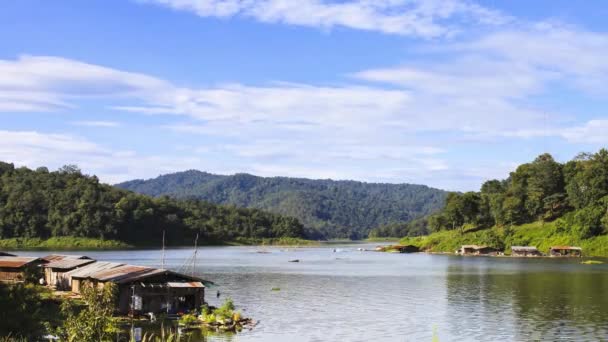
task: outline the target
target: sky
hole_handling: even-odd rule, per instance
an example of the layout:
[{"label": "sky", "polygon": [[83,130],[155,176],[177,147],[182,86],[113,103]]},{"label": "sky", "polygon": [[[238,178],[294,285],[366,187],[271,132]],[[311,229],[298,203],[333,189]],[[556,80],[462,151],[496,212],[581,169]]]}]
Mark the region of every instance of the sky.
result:
[{"label": "sky", "polygon": [[575,1],[353,0],[67,0],[54,1],[10,0],[0,2],[0,160],[22,166],[56,169],[66,164],[77,164],[85,173],[97,175],[102,182],[113,183],[191,169],[220,174],[247,173],[263,176],[279,176],[422,184],[455,191],[477,190],[485,180],[506,178],[516,167],[547,151],[559,161],[568,161],[581,152],[594,152],[608,145],[608,6],[604,0]]}]

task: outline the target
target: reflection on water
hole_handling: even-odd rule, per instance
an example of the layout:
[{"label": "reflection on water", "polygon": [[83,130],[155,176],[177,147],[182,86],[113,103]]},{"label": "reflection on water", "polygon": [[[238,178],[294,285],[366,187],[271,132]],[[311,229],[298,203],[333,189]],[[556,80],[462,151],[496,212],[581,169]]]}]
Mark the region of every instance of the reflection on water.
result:
[{"label": "reflection on water", "polygon": [[[266,248],[272,253],[257,253],[255,247],[209,247],[200,249],[196,275],[216,282],[220,287],[207,289],[206,299],[214,306],[230,296],[244,314],[260,322],[252,331],[245,331],[237,335],[208,335],[206,341],[430,341],[435,327],[441,341],[523,341],[536,340],[563,341],[580,340],[585,341],[608,340],[608,265],[581,265],[579,260],[490,258],[460,257],[420,254],[394,254],[356,251],[358,247],[374,248],[370,245],[342,246],[333,253],[335,247],[286,249]],[[160,253],[156,251],[92,252],[86,254],[97,259],[156,266],[160,265]],[[167,252],[167,266],[178,270],[193,251],[188,249],[174,249]],[[217,289],[222,294],[218,300],[215,296]],[[288,263],[293,259],[299,259],[300,263]]]}]

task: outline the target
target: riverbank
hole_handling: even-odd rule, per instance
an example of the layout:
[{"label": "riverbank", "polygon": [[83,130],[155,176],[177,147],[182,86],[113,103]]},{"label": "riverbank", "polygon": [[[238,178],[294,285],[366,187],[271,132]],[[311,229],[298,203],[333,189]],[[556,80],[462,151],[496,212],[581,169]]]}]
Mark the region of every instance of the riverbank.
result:
[{"label": "riverbank", "polygon": [[32,249],[77,250],[84,250],[97,249],[101,250],[106,249],[125,249],[132,248],[135,246],[116,240],[106,240],[89,238],[73,237],[52,237],[48,239],[34,238],[20,238],[0,239],[0,248],[9,250]]},{"label": "riverbank", "polygon": [[[106,240],[90,238],[74,237],[53,237],[48,239],[34,238],[20,238],[0,239],[0,249],[7,250],[28,250],[26,249],[41,250],[113,250],[143,248],[160,248],[159,245],[153,245],[148,244],[138,245],[134,245],[115,240]],[[199,241],[199,245],[216,246],[247,246],[254,245],[292,247],[315,246],[321,245],[319,241],[308,240],[297,238],[276,238],[260,239],[238,238],[233,241]],[[170,247],[184,247],[185,245],[180,246],[167,246]]]},{"label": "riverbank", "polygon": [[608,257],[608,234],[587,239],[581,239],[571,234],[558,231],[554,222],[535,222],[510,228],[496,227],[480,230],[465,230],[462,234],[459,230],[443,231],[420,237],[407,237],[400,240],[401,245],[413,245],[425,251],[434,252],[448,252],[452,253],[463,245],[472,244],[489,246],[505,252],[509,255],[511,246],[535,246],[542,252],[547,252],[551,246],[562,245],[580,246],[583,250],[583,256]]}]

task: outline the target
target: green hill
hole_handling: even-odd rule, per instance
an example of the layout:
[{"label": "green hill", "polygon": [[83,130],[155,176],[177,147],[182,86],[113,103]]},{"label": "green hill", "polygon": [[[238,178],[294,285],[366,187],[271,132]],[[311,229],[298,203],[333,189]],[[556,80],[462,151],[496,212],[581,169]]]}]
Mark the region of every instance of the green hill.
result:
[{"label": "green hill", "polygon": [[[66,166],[54,172],[42,167],[34,171],[26,168],[16,168],[11,164],[0,162],[0,247],[55,247],[63,243],[81,246],[106,247],[127,245],[140,246],[150,245],[159,246],[165,230],[167,244],[172,245],[192,244],[196,235],[200,234],[199,243],[206,244],[239,241],[244,242],[265,239],[285,241],[293,241],[304,236],[303,226],[297,219],[256,209],[237,208],[233,206],[219,205],[194,199],[178,200],[165,197],[154,198],[100,183],[96,177],[84,175],[75,166]],[[98,243],[94,239],[106,241]]]},{"label": "green hill", "polygon": [[262,209],[275,213],[294,217],[300,220],[308,230],[308,235],[312,238],[326,238],[347,237],[356,239],[366,237],[370,229],[378,226],[396,222],[408,222],[415,218],[430,214],[442,208],[447,192],[421,185],[401,184],[377,184],[352,181],[316,180],[297,178],[275,177],[267,178],[244,174],[237,174],[230,176],[215,175],[199,171],[191,170],[161,176],[148,180],[135,180],[115,185],[121,188],[153,196],[167,195],[176,198],[195,198],[215,203]]},{"label": "green hill", "polygon": [[406,232],[415,229],[432,232],[429,236],[417,238],[405,238],[402,243],[412,243],[428,250],[452,252],[463,244],[478,244],[487,245],[506,251],[513,245],[534,245],[545,252],[550,245],[577,245],[583,247],[585,255],[608,256],[608,150],[603,149],[594,154],[585,153],[564,164],[556,162],[549,154],[543,154],[530,163],[522,164],[504,180],[491,180],[484,183],[479,192],[451,193],[447,196],[444,210],[401,227],[381,227],[373,231],[369,236],[378,237],[394,231]]}]

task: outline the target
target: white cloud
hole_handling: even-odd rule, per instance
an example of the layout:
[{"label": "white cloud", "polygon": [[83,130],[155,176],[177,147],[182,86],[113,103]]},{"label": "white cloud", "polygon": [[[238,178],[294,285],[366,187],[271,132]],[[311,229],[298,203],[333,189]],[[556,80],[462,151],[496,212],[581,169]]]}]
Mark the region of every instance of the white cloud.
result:
[{"label": "white cloud", "polygon": [[58,57],[24,55],[15,60],[0,60],[0,111],[10,112],[23,111],[46,111],[72,107],[69,102],[79,98],[114,97],[139,97],[148,96],[153,93],[166,91],[170,84],[156,78],[141,74],[121,71],[114,69]]},{"label": "white cloud", "polygon": [[75,121],[70,124],[77,126],[92,127],[101,127],[105,128],[118,127],[122,125],[118,122],[112,121]]},{"label": "white cloud", "polygon": [[486,8],[467,0],[354,0],[341,2],[322,0],[155,0],[140,0],[139,2],[159,4],[173,9],[192,12],[202,17],[215,17],[224,18],[236,16],[250,18],[267,23],[283,23],[293,25],[326,29],[337,27],[344,27],[354,29],[428,38],[451,35],[462,28],[448,21],[453,20],[473,24],[496,25],[510,21],[509,17],[497,11]]},{"label": "white cloud", "polygon": [[202,159],[190,157],[182,158],[175,156],[142,156],[133,151],[115,151],[84,138],[73,135],[46,133],[34,131],[12,131],[0,130],[0,153],[2,161],[14,163],[18,166],[25,166],[33,168],[40,166],[46,166],[53,170],[67,164],[77,164],[84,172],[98,175],[103,182],[114,183],[141,177],[154,177],[160,174],[204,166]]}]

